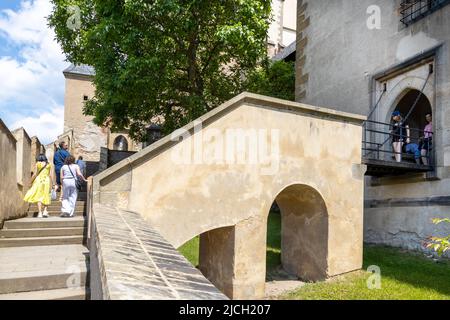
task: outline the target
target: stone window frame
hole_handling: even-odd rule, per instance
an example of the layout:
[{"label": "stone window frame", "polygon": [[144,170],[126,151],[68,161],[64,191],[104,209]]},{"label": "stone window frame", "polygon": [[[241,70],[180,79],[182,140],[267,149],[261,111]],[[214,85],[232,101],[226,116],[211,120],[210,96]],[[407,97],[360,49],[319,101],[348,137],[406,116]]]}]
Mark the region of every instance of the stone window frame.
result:
[{"label": "stone window frame", "polygon": [[[424,93],[432,105],[433,123],[439,123],[436,120],[438,113],[436,109],[439,104],[439,98],[437,95],[439,88],[436,77],[438,71],[440,51],[443,46],[443,42],[437,45],[423,52],[404,61],[377,72],[372,75],[369,83],[371,95],[371,104],[370,111],[374,107],[379,96],[377,96],[377,85],[384,85],[385,79],[391,79],[407,72],[418,68],[423,65],[427,65],[433,62],[434,82],[433,94],[430,94],[430,90],[426,88]],[[439,159],[443,155],[436,152],[438,149],[433,149],[435,161],[435,170],[424,174],[413,174],[397,176],[375,177],[370,177],[369,182],[369,186],[376,186],[395,183],[410,183],[439,180],[445,177],[438,170]],[[407,84],[407,81],[399,85],[396,91],[391,94],[386,105],[389,105],[388,113],[392,109],[392,105],[403,97],[402,94],[407,88],[421,90],[424,83],[416,79]],[[438,138],[434,140],[439,142],[439,131],[435,129],[434,137]]]}]

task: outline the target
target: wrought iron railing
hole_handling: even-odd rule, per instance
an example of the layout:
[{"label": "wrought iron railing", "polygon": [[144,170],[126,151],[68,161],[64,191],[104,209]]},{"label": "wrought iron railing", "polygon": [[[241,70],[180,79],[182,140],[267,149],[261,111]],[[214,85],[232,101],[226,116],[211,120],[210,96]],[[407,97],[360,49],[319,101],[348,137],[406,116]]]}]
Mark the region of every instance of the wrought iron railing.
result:
[{"label": "wrought iron railing", "polygon": [[417,21],[432,13],[446,5],[450,4],[450,0],[405,0],[401,2],[400,12],[402,16],[401,22],[407,26],[408,26]]},{"label": "wrought iron railing", "polygon": [[[423,140],[424,130],[415,128],[408,128],[410,143],[415,143],[419,149],[419,151],[426,150],[426,155],[420,155],[420,165],[415,162],[415,156],[411,153],[406,152],[402,148],[402,152],[398,152],[394,151],[392,144],[394,138],[405,139],[404,144],[406,147],[406,133],[400,134],[393,133],[394,125],[392,124],[368,120],[363,123],[363,140],[362,142],[363,158],[367,160],[380,160],[389,163],[393,166],[399,163],[395,158],[396,155],[401,155],[401,162],[403,163],[407,162],[428,167],[430,170],[434,165],[434,161],[432,143],[427,143]],[[428,133],[432,135],[432,131]],[[425,158],[426,163],[423,162]]]}]

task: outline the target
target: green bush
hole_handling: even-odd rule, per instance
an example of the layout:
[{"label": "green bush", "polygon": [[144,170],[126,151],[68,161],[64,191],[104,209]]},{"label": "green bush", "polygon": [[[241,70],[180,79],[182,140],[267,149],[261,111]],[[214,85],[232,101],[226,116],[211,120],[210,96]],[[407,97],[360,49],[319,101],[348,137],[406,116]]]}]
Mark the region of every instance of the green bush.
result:
[{"label": "green bush", "polygon": [[294,62],[277,61],[272,63],[267,63],[252,72],[247,79],[247,90],[251,92],[268,96],[293,101],[295,100],[295,66]]},{"label": "green bush", "polygon": [[[432,249],[438,253],[441,256],[445,253],[450,250],[450,234],[449,236],[443,237],[430,237],[430,239],[428,243],[427,244],[427,248]],[[437,225],[443,223],[450,223],[450,219],[446,218],[444,219],[433,219],[433,223]]]}]

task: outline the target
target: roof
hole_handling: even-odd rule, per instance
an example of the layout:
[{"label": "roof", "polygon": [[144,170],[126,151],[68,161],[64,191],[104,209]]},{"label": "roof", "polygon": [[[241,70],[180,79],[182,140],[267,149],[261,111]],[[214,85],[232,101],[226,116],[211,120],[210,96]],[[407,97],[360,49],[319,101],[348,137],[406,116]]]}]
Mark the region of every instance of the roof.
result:
[{"label": "roof", "polygon": [[280,52],[273,57],[272,60],[273,61],[277,61],[284,60],[290,56],[292,54],[296,52],[296,41],[294,41]]},{"label": "roof", "polygon": [[95,69],[92,67],[88,65],[82,64],[79,65],[71,64],[68,68],[63,71],[63,74],[71,74],[89,76],[95,76]]}]

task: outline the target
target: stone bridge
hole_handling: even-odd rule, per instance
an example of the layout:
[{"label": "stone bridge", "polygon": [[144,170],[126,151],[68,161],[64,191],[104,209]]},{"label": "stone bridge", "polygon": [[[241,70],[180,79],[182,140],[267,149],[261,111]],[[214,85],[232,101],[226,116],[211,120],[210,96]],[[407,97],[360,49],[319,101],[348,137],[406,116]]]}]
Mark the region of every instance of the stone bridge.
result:
[{"label": "stone bridge", "polygon": [[94,177],[92,196],[94,206],[105,206],[136,212],[176,249],[200,234],[200,271],[220,290],[231,299],[258,299],[264,296],[266,270],[266,251],[267,219],[272,205],[275,200],[282,211],[282,264],[286,270],[305,280],[316,281],[362,268],[363,222],[363,194],[365,166],[361,165],[361,140],[364,117],[336,111],[247,93],[243,93],[172,134]]}]

